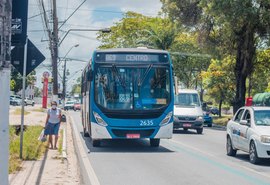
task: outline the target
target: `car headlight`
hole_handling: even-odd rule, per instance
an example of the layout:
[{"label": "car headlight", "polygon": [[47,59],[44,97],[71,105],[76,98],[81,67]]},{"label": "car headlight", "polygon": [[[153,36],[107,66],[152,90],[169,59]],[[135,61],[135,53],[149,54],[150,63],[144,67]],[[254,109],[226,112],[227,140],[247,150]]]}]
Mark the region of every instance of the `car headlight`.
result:
[{"label": "car headlight", "polygon": [[261,142],[264,143],[270,143],[270,136],[266,135],[262,135],[264,136],[261,136]]},{"label": "car headlight", "polygon": [[198,116],[196,120],[197,121],[201,122],[205,120],[203,118],[202,116]]},{"label": "car headlight", "polygon": [[95,119],[99,125],[103,126],[107,126],[108,125],[101,117],[98,113],[94,112],[93,113],[93,114],[95,118]]},{"label": "car headlight", "polygon": [[161,120],[160,126],[164,126],[164,125],[168,124],[171,118],[173,113],[171,112],[170,111],[162,121]]}]

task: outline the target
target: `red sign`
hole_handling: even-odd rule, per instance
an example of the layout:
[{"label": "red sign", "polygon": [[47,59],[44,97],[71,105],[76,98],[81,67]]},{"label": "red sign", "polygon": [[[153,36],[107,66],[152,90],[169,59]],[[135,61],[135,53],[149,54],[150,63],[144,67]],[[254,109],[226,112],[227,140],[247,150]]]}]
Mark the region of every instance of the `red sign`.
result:
[{"label": "red sign", "polygon": [[130,139],[139,139],[140,138],[140,134],[127,134],[126,137]]},{"label": "red sign", "polygon": [[43,95],[42,104],[42,108],[47,108],[47,104],[48,92],[48,78],[44,78],[43,87]]}]

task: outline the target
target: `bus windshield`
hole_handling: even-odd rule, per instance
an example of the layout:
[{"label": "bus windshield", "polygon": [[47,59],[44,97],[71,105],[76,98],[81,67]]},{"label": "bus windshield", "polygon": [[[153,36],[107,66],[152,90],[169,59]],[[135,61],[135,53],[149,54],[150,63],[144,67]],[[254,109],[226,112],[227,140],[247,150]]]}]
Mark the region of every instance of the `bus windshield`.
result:
[{"label": "bus windshield", "polygon": [[192,93],[182,93],[175,96],[175,100],[174,104],[178,106],[185,107],[196,106],[200,106],[200,104],[198,94]]},{"label": "bus windshield", "polygon": [[169,68],[165,67],[156,67],[152,65],[147,66],[138,68],[132,67],[117,67],[116,65],[112,65],[112,67],[98,67],[95,74],[95,102],[99,105],[109,110],[137,110],[158,109],[168,105],[170,101],[170,77]]}]

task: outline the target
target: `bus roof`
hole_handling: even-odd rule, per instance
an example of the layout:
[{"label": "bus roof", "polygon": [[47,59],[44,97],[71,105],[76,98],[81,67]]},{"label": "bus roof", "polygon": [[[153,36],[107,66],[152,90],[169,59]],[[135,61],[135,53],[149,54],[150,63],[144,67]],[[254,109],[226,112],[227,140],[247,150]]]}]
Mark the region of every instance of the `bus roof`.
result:
[{"label": "bus roof", "polygon": [[112,49],[108,49],[96,50],[97,53],[128,53],[132,52],[137,53],[157,53],[168,54],[168,52],[164,50],[151,49],[143,48],[114,48]]}]

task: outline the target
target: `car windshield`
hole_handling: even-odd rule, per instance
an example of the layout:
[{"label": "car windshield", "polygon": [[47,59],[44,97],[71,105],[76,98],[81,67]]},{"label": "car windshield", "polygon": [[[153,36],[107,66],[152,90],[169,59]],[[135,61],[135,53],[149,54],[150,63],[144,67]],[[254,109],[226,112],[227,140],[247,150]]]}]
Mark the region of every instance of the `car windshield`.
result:
[{"label": "car windshield", "polygon": [[189,107],[200,106],[200,104],[198,94],[194,93],[181,93],[177,95],[176,94],[174,104],[178,106],[185,107]]},{"label": "car windshield", "polygon": [[270,110],[256,110],[258,111],[254,111],[255,123],[256,125],[261,126],[270,126]]},{"label": "car windshield", "polygon": [[110,67],[98,67],[95,77],[95,102],[101,106],[107,109],[112,110],[136,110],[157,109],[165,106],[169,104],[170,100],[170,75],[168,67],[154,67],[150,65],[143,68],[125,67],[118,67],[114,66]]}]

